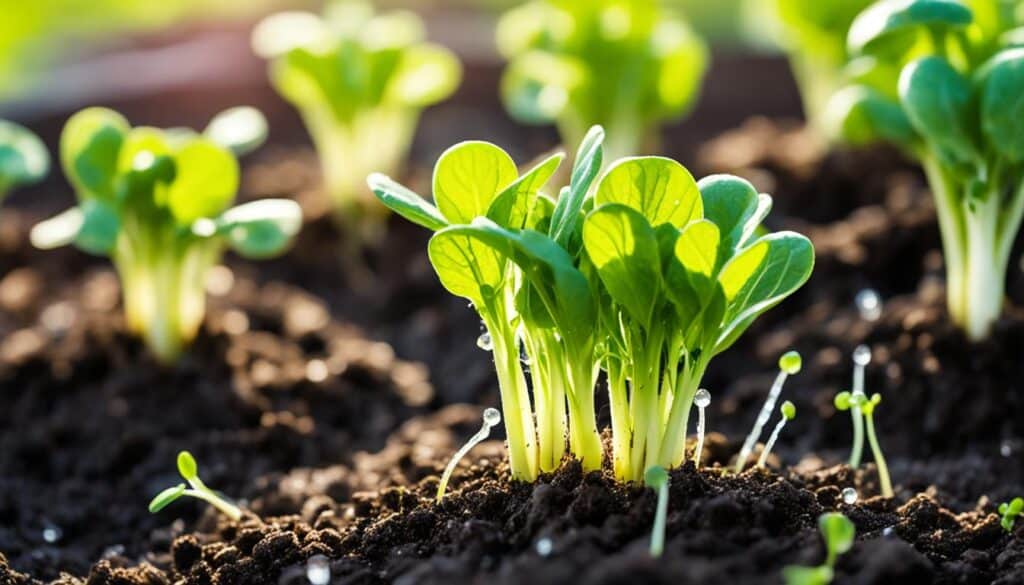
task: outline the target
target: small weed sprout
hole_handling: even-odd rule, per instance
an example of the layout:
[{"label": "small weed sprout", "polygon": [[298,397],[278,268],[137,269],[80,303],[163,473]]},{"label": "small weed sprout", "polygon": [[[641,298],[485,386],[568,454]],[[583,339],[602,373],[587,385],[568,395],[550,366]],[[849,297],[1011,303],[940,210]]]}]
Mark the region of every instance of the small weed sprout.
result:
[{"label": "small weed sprout", "polygon": [[851,413],[853,428],[853,443],[849,460],[849,465],[854,468],[859,467],[862,459],[864,440],[864,428],[860,404],[866,399],[864,379],[866,366],[871,362],[871,352],[869,347],[863,344],[856,347],[853,354],[854,369],[853,374],[853,387],[852,396],[858,398],[850,403],[849,409]]},{"label": "small weed sprout", "polygon": [[826,558],[823,564],[815,567],[797,566],[788,566],[784,568],[783,575],[786,585],[827,585],[832,582],[834,575],[834,568],[839,556],[846,553],[851,549],[855,539],[856,529],[853,523],[843,514],[836,512],[821,514],[818,520],[819,529],[823,537],[826,548]]},{"label": "small weed sprout", "polygon": [[655,518],[652,530],[650,548],[650,555],[655,558],[661,557],[664,549],[665,535],[668,508],[669,488],[669,476],[666,470],[660,466],[653,466],[646,471],[644,478],[645,484],[657,492],[657,504]]},{"label": "small weed sprout", "polygon": [[860,406],[864,417],[868,440],[878,471],[882,494],[885,498],[892,498],[894,493],[886,461],[883,454],[876,434],[873,415],[876,407],[881,402],[881,398],[880,394],[874,393],[869,400],[862,400]]},{"label": "small weed sprout", "polygon": [[187,451],[181,451],[177,457],[177,467],[180,475],[186,482],[164,490],[154,497],[149,506],[150,513],[156,513],[175,501],[184,496],[196,498],[208,503],[236,522],[241,519],[242,511],[236,506],[206,486],[199,477],[197,464],[193,456]]},{"label": "small weed sprout", "polygon": [[501,414],[496,408],[487,408],[483,414],[483,423],[481,429],[468,440],[453,456],[446,467],[439,483],[435,502],[440,503],[444,496],[449,481],[459,461],[475,446],[489,437],[491,429],[501,423]]},{"label": "small weed sprout", "polygon": [[802,366],[802,359],[797,351],[789,351],[781,356],[778,363],[780,370],[771,387],[765,402],[760,411],[752,429],[746,438],[736,462],[734,469],[735,474],[741,472],[761,435],[764,427],[768,422],[788,376],[798,374]]},{"label": "small weed sprout", "polygon": [[780,413],[781,417],[770,436],[758,460],[757,465],[758,468],[764,468],[771,451],[773,448],[787,422],[795,418],[796,414],[796,409],[794,404],[789,401],[785,401],[780,408]]},{"label": "small weed sprout", "polygon": [[1007,532],[1012,532],[1017,517],[1024,513],[1024,498],[1017,497],[1008,503],[1003,503],[998,507],[998,511],[1001,517],[1000,523],[1003,529]]},{"label": "small weed sprout", "polygon": [[49,171],[50,163],[49,153],[40,139],[28,129],[16,123],[0,119],[0,202],[4,199],[9,192],[16,187],[33,184],[43,179]]},{"label": "small weed sprout", "polygon": [[710,405],[711,399],[711,395],[707,390],[702,388],[695,394],[694,403],[698,408],[697,441],[693,459],[696,469],[700,467],[705,437],[706,423],[705,413],[706,407]]}]

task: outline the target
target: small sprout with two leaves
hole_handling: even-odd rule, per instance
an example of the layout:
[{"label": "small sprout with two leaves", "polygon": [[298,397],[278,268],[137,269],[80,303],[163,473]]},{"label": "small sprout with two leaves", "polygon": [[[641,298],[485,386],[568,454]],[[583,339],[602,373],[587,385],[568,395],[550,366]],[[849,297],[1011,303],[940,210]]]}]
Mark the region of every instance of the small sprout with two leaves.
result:
[{"label": "small sprout with two leaves", "polygon": [[531,124],[556,124],[565,145],[579,144],[592,124],[602,124],[608,133],[608,162],[656,148],[661,124],[683,117],[695,103],[708,61],[707,47],[680,15],[664,3],[647,0],[532,0],[509,10],[498,23],[497,46],[509,63],[502,80],[501,92],[507,109],[517,120]]},{"label": "small sprout with two leaves", "polygon": [[468,440],[453,456],[446,467],[440,480],[436,496],[436,503],[440,503],[444,496],[448,484],[452,474],[459,461],[475,446],[489,437],[491,429],[501,423],[501,414],[496,408],[487,408],[483,414],[483,423],[481,429]]},{"label": "small sprout with two leaves", "polygon": [[38,248],[47,249],[72,244],[89,253],[109,256],[119,272],[128,328],[143,338],[155,357],[166,363],[174,362],[196,334],[205,314],[205,283],[207,270],[218,262],[226,247],[249,258],[266,258],[284,251],[301,226],[301,210],[294,201],[281,199],[255,201],[230,208],[239,186],[239,166],[236,155],[254,149],[267,133],[262,114],[251,108],[237,108],[218,115],[203,134],[182,128],[133,127],[118,113],[104,108],[90,108],[73,115],[64,128],[60,148],[65,173],[76,190],[78,205],[32,228],[31,241]]},{"label": "small sprout with two leaves", "polygon": [[836,512],[821,514],[818,520],[819,529],[823,537],[826,548],[826,558],[823,564],[815,567],[799,566],[788,566],[784,568],[783,575],[786,585],[828,585],[834,579],[834,570],[838,557],[851,549],[855,540],[856,529],[853,523],[843,514]]},{"label": "small sprout with two leaves", "polygon": [[780,408],[780,419],[770,436],[757,462],[757,468],[765,468],[767,460],[785,425],[796,416],[796,409],[794,404],[789,401],[785,401]]},{"label": "small sprout with two leaves", "polygon": [[657,492],[657,503],[654,523],[652,529],[650,548],[650,555],[655,558],[661,557],[664,549],[665,534],[667,519],[669,492],[669,475],[665,468],[658,466],[653,466],[646,471],[644,477],[644,483]]},{"label": "small sprout with two leaves", "polygon": [[1016,497],[1010,503],[1003,502],[998,508],[998,512],[1001,516],[1000,523],[1003,529],[1007,532],[1012,532],[1017,517],[1024,513],[1024,498]]},{"label": "small sprout with two leaves", "polygon": [[875,409],[881,401],[881,394],[875,393],[869,398],[862,393],[852,393],[845,391],[836,395],[834,402],[836,408],[841,411],[859,409],[867,432],[867,437],[878,471],[882,495],[888,498],[894,497],[894,492],[886,461],[877,438],[873,417]]},{"label": "small sprout with two leaves", "polygon": [[797,374],[802,368],[802,359],[799,353],[795,351],[788,351],[780,357],[778,362],[779,372],[774,381],[752,429],[742,446],[734,468],[735,473],[741,472],[761,435],[765,426],[769,420],[788,376]]},{"label": "small sprout with two leaves", "polygon": [[42,141],[31,131],[16,123],[0,119],[0,202],[4,199],[8,193],[16,187],[33,184],[42,180],[49,171],[50,165],[49,153]]},{"label": "small sprout with two leaves", "polygon": [[177,457],[177,467],[180,475],[186,482],[164,490],[154,497],[148,508],[151,513],[156,513],[175,501],[184,496],[196,498],[208,503],[236,522],[242,518],[242,511],[236,506],[206,486],[199,477],[197,464],[193,456],[187,451],[181,451]]},{"label": "small sprout with two leaves", "polygon": [[365,0],[346,0],[329,3],[323,16],[303,11],[288,11],[266,17],[252,32],[253,51],[270,61],[269,75],[274,88],[299,111],[320,157],[325,189],[353,245],[372,243],[381,237],[387,212],[366,188],[366,178],[372,171],[397,174],[405,161],[422,110],[449,97],[461,82],[462,68],[456,56],[444,47],[424,41],[425,33],[422,21],[413,12],[399,11],[375,14],[372,2]]}]

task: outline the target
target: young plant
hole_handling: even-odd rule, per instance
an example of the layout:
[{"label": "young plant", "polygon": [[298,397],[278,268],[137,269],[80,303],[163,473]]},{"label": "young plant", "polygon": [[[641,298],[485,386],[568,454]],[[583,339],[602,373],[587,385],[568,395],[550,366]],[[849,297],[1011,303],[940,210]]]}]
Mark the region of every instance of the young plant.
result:
[{"label": "young plant", "polygon": [[862,393],[852,393],[843,391],[837,395],[834,402],[838,410],[855,412],[859,411],[863,419],[866,428],[868,442],[871,448],[878,470],[882,493],[884,497],[892,498],[894,494],[886,461],[878,442],[873,419],[874,410],[881,401],[881,396],[876,393],[869,398]]},{"label": "young plant", "polygon": [[444,496],[447,485],[455,468],[460,460],[475,446],[489,437],[491,428],[501,423],[501,414],[497,409],[491,408],[487,408],[483,414],[483,423],[480,430],[469,439],[452,457],[445,469],[439,483],[435,502],[440,503]]},{"label": "young plant", "polygon": [[802,359],[797,351],[788,351],[779,358],[778,365],[780,370],[773,383],[751,431],[746,438],[737,459],[734,469],[735,474],[741,472],[761,435],[764,427],[768,422],[783,388],[785,382],[788,376],[798,374],[802,367]]},{"label": "young plant", "polygon": [[785,401],[780,408],[780,419],[770,436],[757,462],[757,468],[765,468],[767,460],[772,450],[787,422],[795,418],[796,414],[796,409],[794,404],[789,401]]},{"label": "young plant", "polygon": [[22,126],[12,122],[0,119],[0,202],[4,199],[8,193],[16,187],[33,184],[43,179],[49,171],[50,161],[49,153],[40,139],[30,131]]},{"label": "young plant", "polygon": [[818,520],[819,528],[824,540],[826,548],[826,558],[823,564],[815,567],[799,566],[788,566],[784,568],[783,575],[786,585],[828,585],[834,579],[834,567],[839,556],[849,551],[853,546],[856,530],[854,524],[842,514],[837,512],[829,512],[821,515]]},{"label": "young plant", "polygon": [[855,348],[853,355],[854,368],[853,373],[853,385],[852,396],[848,393],[840,393],[836,398],[836,406],[842,410],[849,410],[852,418],[853,432],[853,443],[849,460],[849,465],[853,468],[859,467],[862,458],[864,439],[864,431],[863,414],[860,406],[867,398],[865,392],[864,376],[866,367],[871,362],[871,352],[867,345],[860,345]]},{"label": "young plant", "polygon": [[665,533],[667,518],[669,490],[669,474],[663,467],[654,466],[645,471],[644,480],[646,485],[657,492],[657,505],[654,523],[652,529],[650,548],[650,555],[655,558],[659,558],[662,554],[664,549]]},{"label": "young plant", "polygon": [[608,374],[615,474],[620,480],[641,481],[645,469],[657,465],[668,468],[681,464],[690,410],[706,368],[713,357],[731,346],[760,314],[782,301],[808,279],[814,263],[814,249],[807,237],[791,232],[758,234],[759,226],[771,208],[771,199],[740,178],[723,175],[709,176],[698,183],[679,163],[659,156],[624,159],[610,167],[597,186],[592,210],[584,222],[582,236],[586,256],[581,265],[597,292],[599,324],[603,334],[602,363]]},{"label": "young plant", "polygon": [[371,244],[382,235],[386,211],[366,188],[366,177],[373,171],[396,174],[405,160],[422,110],[449,97],[459,85],[462,67],[456,57],[445,48],[424,41],[424,25],[414,13],[398,11],[375,15],[371,1],[348,0],[330,3],[323,17],[307,12],[285,12],[269,16],[256,27],[251,38],[255,53],[270,60],[270,79],[276,90],[299,110],[319,154],[325,188],[351,241]]},{"label": "young plant", "polygon": [[711,397],[710,393],[705,389],[699,389],[695,395],[694,402],[698,409],[697,441],[693,459],[695,467],[699,469],[704,445],[706,425],[705,412],[706,407],[710,405]]},{"label": "young plant", "polygon": [[182,483],[164,490],[154,497],[148,508],[150,513],[157,513],[173,502],[184,496],[196,498],[208,503],[237,523],[241,519],[242,511],[236,506],[206,486],[198,476],[197,464],[193,456],[187,451],[181,451],[177,458],[177,466],[179,473],[186,483]]},{"label": "young plant", "polygon": [[[433,204],[381,174],[369,176],[369,185],[385,205],[412,222],[435,231],[428,248],[429,258],[443,285],[454,294],[469,299],[484,323],[497,370],[513,479],[532,482],[539,472],[555,470],[566,452],[566,431],[569,438],[569,450],[589,470],[600,469],[602,456],[593,399],[598,367],[595,299],[585,276],[577,269],[569,249],[578,248],[578,228],[585,197],[601,165],[603,132],[597,127],[588,134],[577,155],[570,184],[556,202],[540,191],[565,156],[554,154],[521,176],[509,155],[495,145],[483,142],[463,142],[445,152],[434,167]],[[520,344],[531,362],[533,407],[520,358]]]},{"label": "young plant", "polygon": [[1008,259],[1024,213],[1024,122],[1018,97],[1024,92],[1024,48],[1012,46],[1024,14],[1002,0],[882,0],[860,14],[849,30],[848,49],[855,58],[848,65],[850,84],[835,95],[829,105],[830,122],[847,141],[858,144],[887,140],[901,147],[924,166],[935,200],[944,250],[947,278],[947,303],[950,317],[974,342],[987,337],[1002,308]]},{"label": "young plant", "polygon": [[68,178],[76,190],[78,205],[32,228],[31,242],[44,250],[72,243],[88,253],[109,256],[120,274],[127,326],[144,340],[155,356],[165,363],[173,362],[196,335],[205,313],[205,283],[207,270],[218,261],[226,247],[249,258],[264,258],[283,252],[301,225],[301,210],[292,200],[274,199],[252,202],[229,208],[238,190],[239,168],[234,150],[241,153],[260,142],[266,125],[244,125],[245,119],[255,120],[249,110],[234,110],[218,118],[204,135],[180,128],[165,130],[149,127],[132,127],[119,113],[103,108],[89,108],[74,115],[66,124],[60,142],[61,159]]},{"label": "young plant", "polygon": [[655,0],[532,0],[507,12],[498,24],[497,47],[510,62],[502,80],[502,94],[506,107],[515,119],[530,124],[556,124],[564,144],[579,144],[590,126],[600,123],[608,133],[606,149],[609,161],[657,149],[659,125],[682,117],[694,104],[708,60],[706,45],[674,11]]},{"label": "young plant", "polygon": [[1013,530],[1017,517],[1024,513],[1024,498],[1016,497],[1010,502],[1000,504],[998,511],[1001,516],[1000,524],[1005,531],[1009,533]]}]

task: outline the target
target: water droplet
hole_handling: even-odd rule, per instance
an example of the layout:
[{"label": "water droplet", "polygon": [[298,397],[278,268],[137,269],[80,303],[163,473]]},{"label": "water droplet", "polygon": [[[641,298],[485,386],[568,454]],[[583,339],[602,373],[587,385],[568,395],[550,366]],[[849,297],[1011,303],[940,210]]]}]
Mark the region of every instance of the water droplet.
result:
[{"label": "water droplet", "polygon": [[882,535],[886,537],[890,537],[892,535],[894,531],[894,527],[892,526],[888,526],[883,529],[882,534]]},{"label": "water droplet", "polygon": [[46,522],[43,527],[42,534],[44,541],[50,544],[53,544],[59,541],[63,536],[63,532],[60,527],[50,522]]},{"label": "water droplet", "polygon": [[489,333],[485,332],[478,337],[477,342],[477,346],[481,349],[487,351],[491,351],[493,347],[492,339]]},{"label": "water droplet", "polygon": [[705,408],[709,405],[711,400],[711,396],[709,392],[704,388],[699,389],[694,398],[694,404],[700,408]]},{"label": "water droplet", "polygon": [[883,304],[880,295],[873,289],[868,288],[858,292],[855,297],[855,304],[860,315],[864,319],[868,321],[876,321],[881,317]]},{"label": "water droplet", "polygon": [[855,504],[858,499],[858,493],[853,487],[847,487],[842,490],[841,495],[843,502],[849,505]]},{"label": "water droplet", "polygon": [[871,351],[869,347],[863,344],[856,347],[853,353],[853,360],[856,365],[866,366],[871,362]]},{"label": "water droplet", "polygon": [[552,553],[553,549],[553,544],[550,538],[545,537],[538,540],[535,547],[538,554],[543,557],[547,557]]},{"label": "water droplet", "polygon": [[1003,441],[1000,446],[1000,454],[1004,457],[1010,457],[1013,452],[1012,444],[1008,441]]},{"label": "water droplet", "polygon": [[486,425],[490,427],[498,425],[501,421],[501,415],[498,409],[492,408],[487,408],[483,414],[483,420]]},{"label": "water droplet", "polygon": [[307,362],[305,370],[306,378],[310,381],[316,383],[322,382],[326,380],[329,374],[329,369],[325,361],[320,359],[314,359]]},{"label": "water droplet", "polygon": [[331,578],[331,572],[328,559],[322,555],[316,555],[307,560],[306,575],[309,581],[313,585],[328,585]]}]

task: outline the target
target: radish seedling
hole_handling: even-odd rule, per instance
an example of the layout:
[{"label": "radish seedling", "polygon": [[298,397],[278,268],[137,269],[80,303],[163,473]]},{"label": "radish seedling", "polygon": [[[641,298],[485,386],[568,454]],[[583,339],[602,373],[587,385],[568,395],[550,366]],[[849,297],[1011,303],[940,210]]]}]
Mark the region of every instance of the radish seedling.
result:
[{"label": "radish seedling", "polygon": [[193,497],[209,503],[221,512],[236,522],[241,519],[242,513],[239,508],[206,486],[199,477],[196,461],[188,451],[181,451],[177,458],[177,467],[180,475],[187,483],[182,483],[161,492],[150,501],[149,508],[150,513],[156,513],[183,496]]},{"label": "radish seedling", "polygon": [[532,0],[512,9],[500,20],[496,37],[499,50],[510,61],[502,80],[502,95],[508,111],[518,120],[532,124],[556,124],[565,145],[579,144],[592,124],[602,124],[608,133],[608,162],[655,147],[660,124],[683,116],[695,101],[708,60],[706,46],[676,12],[655,0]]},{"label": "radish seedling", "polygon": [[762,407],[751,431],[746,438],[736,462],[734,470],[737,474],[742,470],[760,437],[764,427],[767,423],[781,393],[784,384],[788,376],[798,374],[802,366],[802,359],[797,351],[789,351],[781,356],[778,363],[780,370],[771,387],[765,402]]},{"label": "radish seedling", "polygon": [[775,427],[763,449],[757,462],[757,468],[765,468],[767,460],[784,427],[788,421],[793,419],[796,415],[795,405],[789,401],[785,401],[780,408],[780,419]]},{"label": "radish seedling", "polygon": [[483,423],[481,429],[468,440],[453,456],[446,467],[440,480],[435,501],[440,504],[444,496],[447,485],[455,468],[460,460],[475,446],[484,440],[489,436],[491,428],[501,423],[501,414],[497,409],[491,408],[487,408],[483,414]]},{"label": "radish seedling", "polygon": [[1000,523],[1002,527],[1007,533],[1013,530],[1015,523],[1017,517],[1024,513],[1024,498],[1018,497],[1009,502],[1000,504],[998,511],[1001,517]]},{"label": "radish seedling", "polygon": [[1008,260],[1024,214],[1024,125],[1019,96],[1024,94],[1024,49],[1014,45],[1012,30],[1020,30],[1024,13],[1003,0],[882,0],[861,13],[850,28],[847,47],[855,57],[848,66],[850,85],[834,95],[829,106],[829,117],[844,139],[856,144],[882,140],[894,143],[923,165],[935,199],[944,252],[947,278],[947,303],[950,316],[973,342],[986,338],[1002,309]]},{"label": "radish seedling", "polygon": [[834,575],[834,567],[839,556],[849,551],[853,546],[856,530],[854,524],[842,514],[837,512],[829,512],[821,515],[818,520],[819,529],[823,537],[826,548],[826,558],[823,564],[817,567],[795,566],[788,566],[784,568],[783,575],[786,585],[826,585],[832,582]]},{"label": "radish seedling", "polygon": [[371,2],[350,0],[330,4],[323,17],[307,12],[284,12],[267,17],[253,30],[252,43],[256,53],[270,60],[270,78],[276,90],[299,110],[320,157],[325,188],[352,243],[375,241],[383,230],[386,209],[378,204],[366,187],[365,178],[373,171],[396,174],[404,162],[422,110],[449,97],[459,85],[462,65],[448,49],[424,41],[424,26],[412,12],[398,11],[375,15]]},{"label": "radish seedling", "polygon": [[656,491],[657,495],[657,504],[654,523],[652,529],[650,548],[650,555],[655,558],[661,557],[664,549],[665,533],[667,519],[669,488],[669,475],[663,467],[653,466],[645,472],[644,481],[647,486]]},{"label": "radish seedling", "polygon": [[46,147],[36,135],[22,126],[12,122],[0,119],[0,202],[13,188],[35,183],[43,179],[49,171],[50,157]]},{"label": "radish seedling", "polygon": [[250,258],[264,258],[283,252],[301,225],[301,210],[293,201],[280,199],[256,201],[229,208],[238,190],[239,166],[231,148],[244,152],[265,132],[265,126],[237,126],[247,117],[253,122],[252,112],[234,111],[235,120],[215,122],[206,135],[179,128],[165,130],[149,127],[132,127],[121,115],[109,109],[89,108],[74,115],[64,127],[60,147],[62,164],[80,202],[77,206],[32,228],[32,244],[44,249],[72,244],[90,253],[109,256],[119,272],[128,327],[143,338],[155,356],[165,362],[173,362],[195,336],[205,314],[205,283],[207,270],[218,261],[226,247]]}]

